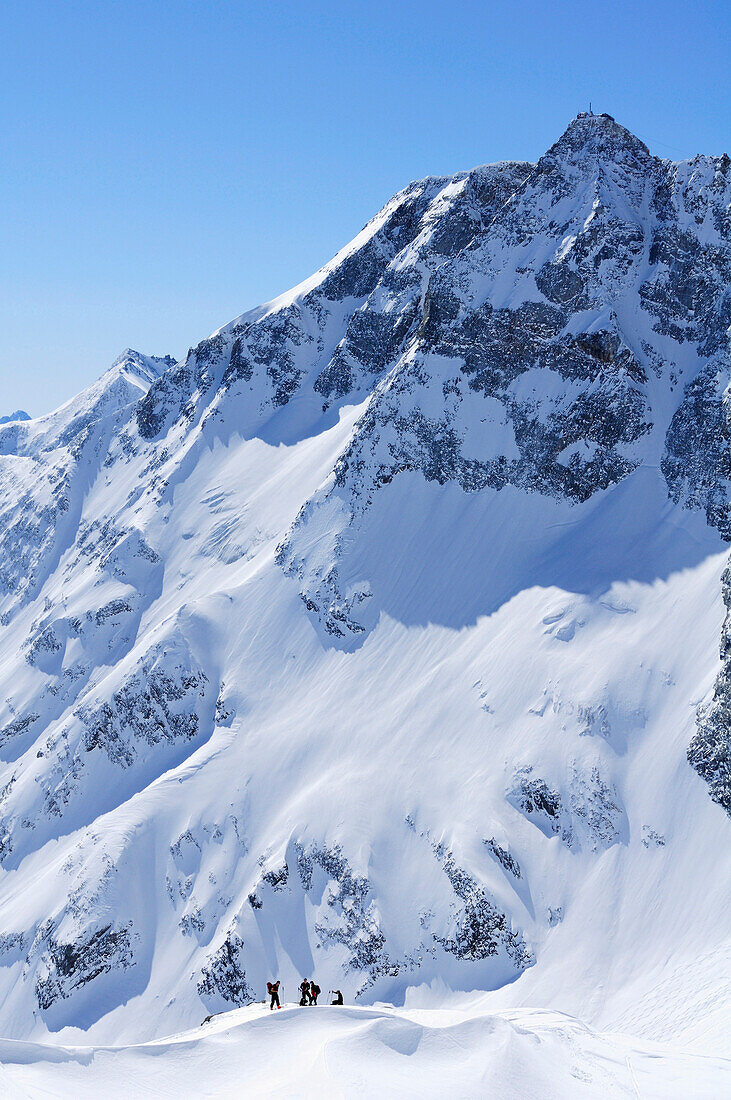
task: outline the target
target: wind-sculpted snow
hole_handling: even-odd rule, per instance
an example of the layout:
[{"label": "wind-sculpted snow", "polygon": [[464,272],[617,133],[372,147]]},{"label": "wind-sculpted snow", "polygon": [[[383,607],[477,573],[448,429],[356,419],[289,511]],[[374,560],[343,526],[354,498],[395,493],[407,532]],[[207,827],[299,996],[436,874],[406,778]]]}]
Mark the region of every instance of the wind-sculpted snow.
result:
[{"label": "wind-sculpted snow", "polygon": [[49,417],[0,424],[0,1031],[20,1037],[149,1039],[263,997],[266,981],[279,977],[288,1001],[305,975],[362,1003],[443,998],[480,988],[493,1005],[556,1003],[597,1025],[664,1038],[689,1033],[697,965],[709,973],[699,1013],[716,1003],[728,930],[729,728],[727,623],[718,667],[722,572],[728,555],[731,164],[726,156],[669,164],[607,116],[578,117],[538,164],[502,163],[408,185],[324,269],[283,297],[240,316],[174,362],[127,351],[97,383]]},{"label": "wind-sculpted snow", "polygon": [[584,1100],[587,1096],[626,1100],[638,1096],[652,1100],[713,1100],[725,1094],[731,1062],[709,1050],[676,1050],[666,1043],[639,1042],[617,1034],[599,1032],[558,1011],[487,1012],[478,997],[452,1009],[336,1006],[303,1011],[292,1005],[274,1015],[262,1003],[211,1015],[203,1024],[152,1042],[103,1046],[50,1045],[2,1040],[0,1079],[7,1100],[50,1095],[126,1100],[132,1081],[138,1095],[168,1094],[188,1100],[204,1095],[231,1096],[270,1093],[286,1096],[323,1096],[396,1095],[407,1100],[445,1096],[495,1095],[513,1100],[536,1096],[554,1100]]}]

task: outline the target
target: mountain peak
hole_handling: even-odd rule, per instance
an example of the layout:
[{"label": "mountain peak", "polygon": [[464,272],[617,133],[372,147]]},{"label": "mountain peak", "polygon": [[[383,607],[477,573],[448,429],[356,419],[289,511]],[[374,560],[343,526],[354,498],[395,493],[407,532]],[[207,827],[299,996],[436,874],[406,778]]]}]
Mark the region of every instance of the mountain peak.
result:
[{"label": "mountain peak", "polygon": [[118,375],[137,386],[141,386],[145,391],[155,381],[170,367],[176,362],[172,356],[148,356],[128,347],[114,362],[110,368],[108,374]]},{"label": "mountain peak", "polygon": [[29,421],[31,418],[29,414],[22,410],[18,410],[11,414],[0,417],[0,425],[12,422],[23,421]]},{"label": "mountain peak", "polygon": [[[293,291],[245,314],[201,341],[177,363],[126,350],[107,373],[55,413],[0,433],[0,1034],[41,1042],[143,1042],[256,1000],[273,978],[294,992],[306,973],[362,1002],[469,996],[546,1008],[595,1005],[604,1025],[621,1030],[632,1017],[663,1039],[719,1031],[730,926],[718,842],[730,814],[731,569],[720,578],[731,531],[728,458],[731,364],[728,358],[731,172],[720,160],[669,165],[608,116],[578,116],[539,166],[515,161],[415,182],[399,192],[335,258]],[[709,1016],[687,1022],[699,972]]]},{"label": "mountain peak", "polygon": [[651,156],[649,149],[638,137],[607,113],[595,114],[580,112],[570,123],[560,138],[549,149],[540,161],[560,159],[576,163],[588,160],[634,161],[643,165]]},{"label": "mountain peak", "polygon": [[176,361],[172,356],[149,356],[127,347],[113,363],[111,369],[129,369],[159,376]]}]

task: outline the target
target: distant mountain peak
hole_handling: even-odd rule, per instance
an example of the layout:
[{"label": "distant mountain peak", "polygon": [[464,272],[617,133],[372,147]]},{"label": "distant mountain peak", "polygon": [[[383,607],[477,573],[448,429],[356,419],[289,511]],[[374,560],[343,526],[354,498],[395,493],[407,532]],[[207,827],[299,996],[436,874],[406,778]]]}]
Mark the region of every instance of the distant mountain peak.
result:
[{"label": "distant mountain peak", "polygon": [[12,422],[23,421],[29,421],[31,418],[29,414],[22,410],[18,410],[11,414],[0,417],[0,424],[4,424]]},{"label": "distant mountain peak", "polygon": [[141,380],[150,384],[162,375],[167,369],[175,364],[175,359],[171,356],[148,356],[131,348],[126,348],[111,366],[110,371],[122,373],[134,380]]}]

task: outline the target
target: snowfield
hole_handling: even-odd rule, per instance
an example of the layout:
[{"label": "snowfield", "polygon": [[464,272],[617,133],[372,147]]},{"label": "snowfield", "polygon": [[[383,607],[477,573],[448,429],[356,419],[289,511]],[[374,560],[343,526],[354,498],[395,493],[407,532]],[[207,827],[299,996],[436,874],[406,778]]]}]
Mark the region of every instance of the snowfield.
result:
[{"label": "snowfield", "polygon": [[[731,657],[730,486],[731,159],[662,162],[610,118],[577,118],[537,165],[503,163],[409,185],[327,266],[295,290],[223,327],[177,362],[128,351],[90,388],[46,418],[0,424],[0,1081],[6,1096],[222,1095],[709,1097],[731,1096]],[[290,1001],[301,978],[315,976],[322,989],[341,988],[347,1005],[270,1013],[260,1005],[268,979],[281,978]]]},{"label": "snowfield", "polygon": [[596,1097],[653,1100],[717,1100],[727,1094],[731,1061],[693,1051],[633,1041],[621,1035],[596,1033],[572,1017],[549,1011],[527,1010],[488,1014],[475,1006],[470,1009],[397,1010],[389,1006],[288,1008],[273,1014],[260,1004],[223,1014],[202,1027],[162,1040],[122,1047],[51,1047],[10,1040],[0,1042],[0,1084],[7,1100],[24,1100],[28,1097],[165,1097],[178,1098],[262,1096],[339,1098],[389,1096],[409,1098],[541,1097],[550,1100]]}]

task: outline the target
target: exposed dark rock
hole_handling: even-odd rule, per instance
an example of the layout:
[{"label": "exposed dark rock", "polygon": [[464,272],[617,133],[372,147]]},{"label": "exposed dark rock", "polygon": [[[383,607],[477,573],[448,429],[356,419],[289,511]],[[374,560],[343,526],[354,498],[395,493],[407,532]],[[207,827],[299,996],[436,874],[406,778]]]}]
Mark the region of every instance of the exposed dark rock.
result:
[{"label": "exposed dark rock", "polygon": [[0,745],[17,737],[23,734],[29,730],[31,726],[37,722],[40,716],[36,713],[31,713],[14,719],[0,730]]},{"label": "exposed dark rock", "polygon": [[222,945],[209,959],[208,963],[202,970],[200,979],[197,986],[198,994],[207,999],[221,998],[225,1002],[239,1006],[251,1003],[254,999],[254,994],[247,982],[243,964],[244,944],[241,937],[231,931]]},{"label": "exposed dark rock", "polygon": [[539,289],[549,301],[562,305],[574,305],[577,298],[583,294],[585,287],[584,282],[578,273],[567,264],[561,263],[548,263],[536,274],[536,283]]},{"label": "exposed dark rock", "polygon": [[712,699],[709,705],[698,711],[696,732],[688,749],[688,761],[708,785],[711,798],[716,802],[731,816],[731,566],[727,566],[722,579],[722,590],[727,612],[721,639],[721,653],[722,667],[716,680]]},{"label": "exposed dark rock", "polygon": [[44,629],[31,643],[26,654],[26,659],[28,663],[32,665],[37,663],[40,656],[44,654],[50,654],[58,652],[63,648],[55,633],[53,627],[49,626]]},{"label": "exposed dark rock", "polygon": [[160,667],[152,667],[147,671],[133,675],[122,688],[115,692],[110,703],[103,703],[94,709],[83,705],[76,712],[86,729],[84,741],[86,752],[101,748],[112,762],[125,766],[132,765],[140,744],[152,746],[164,741],[191,740],[199,731],[199,720],[196,708],[196,699],[203,695],[207,678],[204,673],[180,668],[171,673]]},{"label": "exposed dark rock", "polygon": [[[89,765],[113,780],[110,798],[127,798],[137,774],[149,778],[195,749],[214,724],[231,726],[239,696],[214,687],[189,654],[141,665],[123,681],[93,676],[99,638],[110,668],[139,622],[163,589],[164,525],[201,447],[227,445],[232,433],[287,445],[336,421],[339,405],[364,403],[347,445],[278,548],[276,559],[292,578],[322,642],[348,649],[364,641],[381,613],[379,586],[352,568],[373,500],[403,474],[465,493],[520,491],[578,506],[659,460],[671,501],[700,513],[731,541],[731,415],[729,408],[731,301],[731,161],[726,157],[663,163],[610,117],[579,117],[537,165],[502,164],[406,187],[309,291],[254,311],[195,346],[181,362],[148,363],[150,389],[140,401],[117,380],[54,424],[13,422],[0,428],[4,483],[0,509],[0,627],[14,629],[27,603],[39,596],[23,648],[28,683],[39,683],[38,701],[12,694],[0,740],[9,762],[0,792],[0,860],[14,872],[31,848],[55,840],[85,822],[83,807],[107,798],[104,789],[85,799],[82,778]],[[314,937],[368,987],[447,952],[466,965],[506,955],[517,972],[532,962],[530,950],[478,876],[429,839],[442,871],[448,914],[429,898],[420,899],[413,916],[418,942],[396,958],[378,896],[377,874],[357,875],[335,841],[293,848],[281,866],[253,869],[240,920],[260,923],[303,902],[299,886],[320,910]],[[208,864],[207,842],[222,843],[223,832],[182,825],[163,870],[179,931],[208,943],[219,922],[227,937],[195,977],[200,995],[233,1005],[249,1001],[244,941],[230,929],[231,911],[242,902],[218,864]],[[597,765],[548,781],[536,763],[517,774],[507,798],[526,819],[570,848],[598,852],[630,836],[621,796]],[[34,947],[44,960],[37,978],[37,1002],[45,1011],[103,973],[133,965],[131,925],[73,934],[60,922],[42,927]],[[731,630],[727,620],[713,699],[701,712],[687,756],[718,804],[731,814]],[[573,709],[570,732],[604,739],[580,744],[600,761],[613,750],[609,704]],[[102,487],[134,469],[136,475],[110,516],[90,513]],[[63,917],[80,924],[100,900],[71,883]],[[484,843],[521,893],[525,867],[492,837]],[[27,947],[22,932],[0,937],[0,954],[12,966]],[[100,599],[73,605],[80,572],[91,575]],[[306,528],[321,507],[335,505],[318,534],[316,555]],[[663,835],[643,825],[642,844],[662,848]],[[563,913],[543,899],[537,908],[553,926]],[[23,788],[40,793],[31,810],[16,804]],[[249,849],[235,820],[234,861]],[[223,560],[230,565],[249,551],[239,542]],[[146,370],[142,357],[125,353],[129,370]],[[214,543],[229,532],[228,520],[211,528]],[[147,528],[160,532],[160,553],[148,544]],[[190,554],[211,552],[195,540]],[[723,591],[731,616],[728,572]]]},{"label": "exposed dark rock", "polygon": [[564,797],[542,779],[533,777],[533,767],[524,767],[517,772],[507,799],[548,836],[552,834],[558,835],[569,848],[586,845],[591,852],[620,842],[626,817],[619,803],[617,792],[603,780],[598,767],[594,766],[588,771],[579,771],[574,767],[568,795]]},{"label": "exposed dark rock", "polygon": [[95,616],[95,621],[97,625],[102,625],[111,619],[115,619],[123,615],[132,613],[133,609],[130,603],[126,600],[118,598],[110,601],[96,611]]},{"label": "exposed dark rock", "polygon": [[682,401],[672,419],[666,438],[666,453],[661,465],[672,499],[688,508],[699,508],[704,510],[709,523],[717,528],[725,539],[731,541],[731,407],[726,391],[731,373],[731,361],[727,361],[724,372],[718,369],[721,364],[712,362],[686,387]]},{"label": "exposed dark rock", "polygon": [[245,352],[245,346],[242,337],[238,337],[232,344],[229,365],[223,377],[223,383],[226,385],[238,380],[250,381],[253,373],[253,366],[251,361],[247,356]]},{"label": "exposed dark rock", "polygon": [[540,824],[545,832],[546,826],[550,832],[557,834],[561,832],[561,821],[563,813],[563,803],[559,793],[551,789],[544,780],[532,777],[532,768],[528,767],[520,770],[516,775],[514,785],[508,797],[527,817]]},{"label": "exposed dark rock", "polygon": [[124,926],[116,929],[111,925],[106,925],[93,933],[88,938],[69,943],[59,941],[51,930],[46,937],[46,947],[41,957],[43,970],[37,979],[35,989],[38,1005],[41,1010],[49,1009],[57,1000],[67,998],[76,990],[103,974],[113,970],[126,969],[135,965],[132,949],[131,926]]},{"label": "exposed dark rock", "polygon": [[281,868],[270,870],[262,875],[262,882],[268,885],[274,890],[280,890],[285,888],[288,882],[289,874],[289,870],[286,862]]},{"label": "exposed dark rock", "polygon": [[350,953],[346,969],[367,973],[370,985],[380,974],[394,974],[394,964],[385,951],[386,939],[379,922],[375,905],[369,898],[371,887],[365,878],[354,875],[339,846],[331,848],[312,846],[305,849],[298,845],[297,854],[298,871],[305,890],[311,890],[314,867],[319,866],[332,882],[333,887],[327,896],[327,903],[338,914],[333,921],[321,921],[316,924],[315,931],[322,944],[337,942],[346,947]]},{"label": "exposed dark rock", "polygon": [[457,865],[451,852],[446,850],[440,845],[435,845],[434,850],[456,894],[464,904],[464,908],[458,913],[453,934],[447,937],[435,937],[444,949],[461,959],[479,960],[496,955],[502,946],[519,971],[528,967],[534,960],[521,934],[513,931],[507,918],[472,875]]},{"label": "exposed dark rock", "polygon": [[194,378],[194,373],[187,364],[187,361],[168,371],[157,380],[138,403],[136,409],[136,416],[139,435],[146,440],[152,440],[160,433],[168,418],[176,416],[192,393]]},{"label": "exposed dark rock", "polygon": [[498,844],[494,837],[483,841],[500,864],[512,875],[517,879],[521,878],[521,871],[519,863],[510,853],[510,852]]}]

